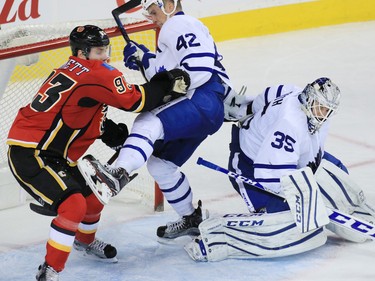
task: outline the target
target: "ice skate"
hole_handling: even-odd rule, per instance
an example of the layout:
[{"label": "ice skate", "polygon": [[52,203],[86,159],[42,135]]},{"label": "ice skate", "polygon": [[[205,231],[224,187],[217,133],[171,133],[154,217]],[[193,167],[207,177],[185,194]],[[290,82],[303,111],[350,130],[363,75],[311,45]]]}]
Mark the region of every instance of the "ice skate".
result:
[{"label": "ice skate", "polygon": [[200,200],[198,202],[198,206],[195,210],[191,215],[183,216],[178,220],[174,222],[170,222],[163,226],[158,227],[157,232],[157,237],[164,239],[174,239],[178,237],[185,236],[196,236],[200,235],[198,227],[203,220],[208,217],[208,213],[205,209],[205,217],[202,216],[202,207],[201,209],[202,204]]},{"label": "ice skate", "polygon": [[36,276],[36,280],[39,281],[59,281],[59,273],[57,272],[50,266],[46,263],[44,263],[39,266],[38,271]]},{"label": "ice skate", "polygon": [[117,252],[116,248],[109,244],[102,241],[98,239],[95,239],[92,243],[88,244],[83,243],[77,240],[75,240],[73,245],[75,250],[80,251],[84,251],[84,256],[103,262],[114,263],[118,262],[117,257],[116,259]]},{"label": "ice skate", "polygon": [[79,162],[78,167],[83,176],[90,187],[94,193],[103,204],[107,204],[110,198],[118,194],[124,186],[137,176],[137,173],[130,176],[128,174],[123,168],[114,168],[107,164],[103,165],[96,159],[91,155],[87,155]]}]

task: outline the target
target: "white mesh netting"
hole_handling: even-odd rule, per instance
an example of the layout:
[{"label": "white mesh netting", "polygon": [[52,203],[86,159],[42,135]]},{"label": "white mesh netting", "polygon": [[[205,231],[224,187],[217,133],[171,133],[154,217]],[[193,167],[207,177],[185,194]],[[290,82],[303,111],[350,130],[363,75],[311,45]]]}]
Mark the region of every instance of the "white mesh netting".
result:
[{"label": "white mesh netting", "polygon": [[[0,79],[0,163],[0,190],[8,185],[12,178],[8,167],[6,154],[8,149],[6,142],[8,131],[20,107],[25,106],[37,92],[41,84],[54,68],[58,67],[65,63],[70,53],[69,47],[55,49],[51,48],[40,53],[0,60],[0,65],[2,72]],[[79,25],[93,24],[105,29],[116,29],[116,22],[112,19],[105,20],[78,22],[72,22],[54,25],[30,25],[6,29],[0,32],[0,52],[18,46],[27,49],[27,45],[35,43],[48,45],[49,41],[61,38],[67,42],[68,36],[73,28]],[[145,45],[151,50],[155,50],[156,40],[156,34],[151,25],[143,20],[126,18],[122,21],[130,26],[126,29],[132,39]],[[129,70],[123,66],[123,55],[124,39],[120,36],[113,37],[109,34],[111,38],[111,64],[121,70],[129,83],[140,84],[146,82],[139,72]],[[142,168],[139,172],[139,176],[128,187],[143,198],[146,205],[153,205],[154,191],[154,183],[146,169]],[[87,151],[103,161],[107,161],[114,152],[99,140]],[[136,115],[110,108],[107,116],[117,122],[126,123],[130,128]],[[131,28],[132,24],[143,24],[148,26],[145,31],[133,32]],[[0,210],[2,204],[0,199]]]}]

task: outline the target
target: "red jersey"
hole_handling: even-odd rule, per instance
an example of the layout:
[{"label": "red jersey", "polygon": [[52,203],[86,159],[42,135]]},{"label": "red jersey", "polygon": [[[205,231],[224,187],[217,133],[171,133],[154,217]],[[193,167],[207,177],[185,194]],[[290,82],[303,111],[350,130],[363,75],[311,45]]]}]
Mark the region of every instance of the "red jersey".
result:
[{"label": "red jersey", "polygon": [[71,56],[66,64],[52,72],[33,99],[31,103],[20,109],[13,123],[8,135],[7,144],[34,148],[40,150],[48,150],[57,153],[72,163],[77,161],[86,151],[89,147],[102,133],[102,124],[105,118],[108,105],[128,111],[137,112],[141,111],[144,105],[144,94],[143,87],[128,84],[119,70],[101,61],[95,60],[86,60]]}]

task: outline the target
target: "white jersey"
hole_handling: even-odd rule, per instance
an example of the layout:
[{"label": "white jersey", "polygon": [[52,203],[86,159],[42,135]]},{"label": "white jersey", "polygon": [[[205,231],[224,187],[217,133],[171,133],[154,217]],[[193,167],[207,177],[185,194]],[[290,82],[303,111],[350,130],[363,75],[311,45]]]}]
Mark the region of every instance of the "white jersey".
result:
[{"label": "white jersey", "polygon": [[176,68],[181,68],[189,73],[191,80],[190,93],[195,89],[207,82],[211,77],[213,73],[217,73],[226,84],[230,86],[228,77],[225,71],[219,62],[222,58],[217,52],[214,41],[207,28],[202,22],[188,15],[179,12],[164,23],[159,34],[156,57],[149,60],[150,66],[145,70],[148,80],[156,73],[165,70],[170,70]]},{"label": "white jersey", "polygon": [[296,169],[309,166],[315,171],[323,155],[324,149],[323,145],[328,131],[328,126],[327,121],[315,134],[311,135],[308,129],[307,119],[306,114],[302,111],[300,102],[297,96],[301,93],[302,89],[294,86],[281,86],[267,88],[265,92],[257,97],[254,101],[253,106],[255,113],[253,116],[244,121],[239,136],[241,151],[254,162],[254,176],[257,181],[263,185],[276,191],[280,191],[280,178]]}]

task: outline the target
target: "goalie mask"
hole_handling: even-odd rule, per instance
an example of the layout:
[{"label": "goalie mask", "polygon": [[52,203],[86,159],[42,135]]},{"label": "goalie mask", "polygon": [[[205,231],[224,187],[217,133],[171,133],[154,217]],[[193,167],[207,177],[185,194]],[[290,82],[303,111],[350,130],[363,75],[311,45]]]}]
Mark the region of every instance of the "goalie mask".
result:
[{"label": "goalie mask", "polygon": [[174,9],[169,13],[165,12],[164,1],[169,1],[167,0],[142,0],[142,2],[141,3],[144,10],[144,16],[148,19],[149,19],[148,8],[153,4],[157,5],[163,12],[164,14],[168,16],[168,17],[174,13],[177,7],[178,1],[179,0],[173,0],[174,4]]},{"label": "goalie mask", "polygon": [[78,50],[82,50],[83,54],[88,58],[90,51],[92,47],[99,47],[108,46],[110,42],[108,37],[104,30],[96,26],[92,25],[87,25],[83,26],[76,26],[70,34],[69,40],[71,49],[74,56],[78,56]]},{"label": "goalie mask", "polygon": [[308,121],[308,128],[310,133],[314,134],[330,116],[334,115],[337,111],[339,106],[341,94],[339,88],[328,78],[323,77],[316,80],[312,83],[307,85],[299,97],[300,101],[302,104],[302,110],[306,113]]}]

